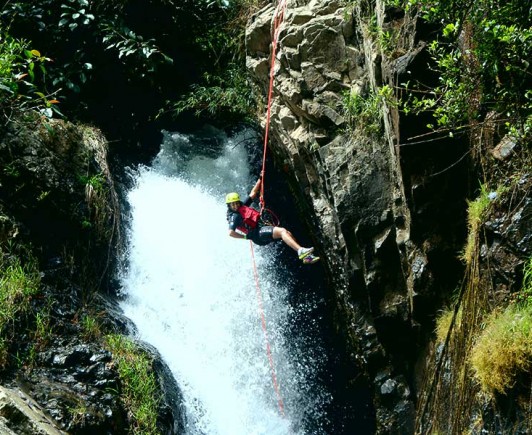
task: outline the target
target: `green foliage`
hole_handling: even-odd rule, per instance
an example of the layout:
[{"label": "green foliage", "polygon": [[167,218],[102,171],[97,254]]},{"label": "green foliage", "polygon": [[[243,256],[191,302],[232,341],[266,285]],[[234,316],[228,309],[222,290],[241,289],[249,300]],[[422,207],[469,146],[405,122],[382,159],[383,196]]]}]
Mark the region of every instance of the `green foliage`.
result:
[{"label": "green foliage", "polygon": [[532,367],[532,304],[528,302],[523,304],[512,304],[501,312],[496,311],[486,319],[485,327],[474,345],[470,358],[475,377],[484,391],[491,393],[497,392],[505,394],[513,387],[519,374],[528,372]]},{"label": "green foliage", "polygon": [[485,185],[480,185],[480,192],[479,196],[475,200],[468,203],[469,206],[468,211],[468,220],[470,228],[477,228],[484,222],[490,202],[489,191]]},{"label": "green foliage", "polygon": [[[88,30],[92,32],[92,24],[94,20],[94,16],[88,12],[90,7],[87,0],[70,0],[63,2],[58,2],[51,0],[40,0],[32,2],[6,2],[0,16],[5,22],[8,18],[15,32],[20,27],[24,28],[23,36],[41,40],[51,52],[67,44],[74,47],[68,54],[68,59],[58,59],[54,52],[54,62],[48,74],[48,81],[56,88],[61,88],[64,94],[68,91],[79,92],[81,84],[87,80],[87,71],[91,69],[91,64],[85,61],[89,57],[84,54],[86,44],[77,45],[77,35]],[[34,33],[31,29],[36,29]]]},{"label": "green foliage", "polygon": [[87,26],[96,18],[90,11],[90,5],[88,0],[70,0],[70,2],[66,4],[61,4],[61,18],[58,24],[60,27],[64,26],[68,26],[69,29],[73,31],[80,25]]},{"label": "green foliage", "polygon": [[12,163],[5,165],[3,169],[4,174],[8,176],[9,177],[16,178],[20,176],[20,172],[18,168]]},{"label": "green foliage", "polygon": [[[454,308],[445,308],[436,319],[436,342],[439,344],[444,344],[446,340],[453,321],[454,312]],[[457,315],[454,321],[454,329],[460,326],[462,315],[462,310],[460,309],[457,313]]]},{"label": "green foliage", "polygon": [[393,88],[388,85],[383,85],[379,90],[378,94],[389,107],[398,107],[398,103],[395,96]]},{"label": "green foliage", "polygon": [[38,81],[43,79],[46,75],[45,63],[51,60],[41,55],[38,50],[32,49],[27,41],[14,39],[8,33],[2,33],[0,37],[0,113],[7,119],[15,112],[34,109],[38,109],[50,118],[54,112],[59,113],[55,106],[58,101],[39,91]]},{"label": "green foliage", "polygon": [[186,111],[193,111],[197,117],[208,115],[206,117],[214,117],[224,113],[224,117],[230,119],[251,119],[255,113],[256,105],[253,91],[246,77],[246,72],[242,68],[238,68],[236,64],[231,64],[227,70],[218,75],[204,74],[204,84],[193,84],[190,92],[173,104],[172,110],[176,116]]},{"label": "green foliage", "polygon": [[40,310],[36,315],[35,322],[35,329],[32,334],[34,342],[33,344],[36,350],[41,350],[45,348],[49,343],[52,337],[53,332],[52,330],[50,312],[48,309]]},{"label": "green foliage", "polygon": [[[153,84],[154,73],[162,66],[172,62],[171,57],[162,53],[155,38],[147,38],[132,28],[132,24],[126,22],[126,8],[127,0],[114,2],[102,0],[36,0],[31,2],[21,1],[10,1],[5,3],[0,13],[0,24],[9,22],[12,34],[19,34],[28,39],[39,40],[54,59],[47,74],[47,84],[61,89],[61,100],[75,104],[83,90],[91,88],[92,81],[97,77],[104,77],[108,70],[120,73],[115,64],[123,67],[123,75],[118,79],[138,82],[145,78],[147,83]],[[169,2],[162,1],[166,8],[174,9],[176,21],[182,9]],[[85,106],[76,106],[78,110]]]},{"label": "green foliage", "polygon": [[517,301],[512,303],[503,311],[495,310],[484,322],[485,326],[476,341],[471,353],[470,359],[475,377],[484,391],[492,394],[496,392],[504,394],[515,385],[520,373],[529,373],[532,368],[532,257],[525,261],[522,288],[518,295]]},{"label": "green foliage", "polygon": [[428,46],[433,62],[433,69],[438,77],[438,84],[432,85],[402,83],[410,91],[409,98],[404,104],[404,111],[418,113],[425,111],[432,112],[435,121],[427,126],[435,130],[453,131],[474,122],[481,122],[486,114],[492,111],[504,115],[501,122],[506,130],[514,129],[517,137],[526,143],[530,136],[530,117],[532,110],[532,95],[530,89],[530,75],[529,54],[532,48],[532,17],[526,3],[519,0],[502,1],[496,0],[470,0],[466,2],[455,0],[436,3],[430,0],[408,0],[404,7],[416,7],[425,20],[435,23],[441,23],[441,35]]},{"label": "green foliage", "polygon": [[518,296],[518,300],[525,303],[532,304],[532,257],[525,262],[524,269],[523,273],[524,273],[522,290]]},{"label": "green foliage", "polygon": [[104,175],[100,173],[92,175],[81,175],[78,177],[81,184],[87,187],[88,185],[93,190],[101,194],[104,190],[106,183]]},{"label": "green foliage", "polygon": [[111,129],[122,131],[117,136],[134,135],[131,125],[140,127],[157,116],[177,115],[188,111],[209,119],[215,114],[221,122],[240,120],[254,115],[253,91],[246,80],[245,63],[245,24],[251,13],[266,4],[267,0],[149,0],[145,2],[96,0],[36,0],[31,2],[15,0],[5,3],[0,11],[0,26],[9,26],[12,35],[39,42],[42,49],[54,60],[46,74],[46,85],[60,90],[62,109],[71,116],[75,114],[99,122],[108,117],[108,111],[101,110],[102,101],[112,102],[115,121]]},{"label": "green foliage", "polygon": [[[381,52],[385,54],[389,57],[393,57],[395,51],[396,51],[401,28],[398,26],[395,27],[391,26],[386,26],[386,28],[381,27],[378,22],[377,15],[374,10],[371,16],[367,17],[367,25],[366,29],[368,34],[371,38],[378,46]],[[350,10],[355,7],[353,3],[347,7],[347,13],[354,13]],[[372,8],[368,8],[368,10],[372,10]]]},{"label": "green foliage", "polygon": [[28,313],[31,306],[31,300],[40,292],[40,277],[35,260],[30,259],[26,264],[22,264],[18,257],[13,256],[8,258],[0,257],[0,367],[4,367],[7,363],[9,346],[13,339],[16,333],[13,328],[19,317]]},{"label": "green foliage", "polygon": [[212,23],[205,33],[196,35],[195,42],[206,58],[213,60],[208,72],[204,73],[200,82],[192,85],[190,91],[175,102],[170,102],[170,111],[176,116],[184,112],[193,112],[197,117],[214,118],[222,118],[229,121],[252,119],[256,116],[256,99],[253,88],[248,81],[245,66],[245,25],[252,12],[262,6],[265,2],[261,0],[234,0],[229,2],[221,1],[209,3],[209,8],[215,3],[223,12]]},{"label": "green foliage", "polygon": [[109,202],[109,190],[105,176],[102,172],[91,175],[82,175],[78,176],[80,183],[84,186],[86,203],[88,207],[88,214],[83,217],[81,223],[83,229],[94,229],[96,237],[101,240],[106,240],[110,230],[109,225],[109,219],[111,215],[111,208]]},{"label": "green foliage", "polygon": [[8,361],[9,355],[9,342],[7,339],[0,335],[0,368],[1,368],[5,367]]},{"label": "green foliage", "polygon": [[85,421],[90,409],[84,401],[78,400],[76,405],[69,408],[68,407],[68,411],[71,417],[72,421],[72,425],[80,426],[84,426]]},{"label": "green foliage", "polygon": [[158,46],[155,38],[146,39],[129,28],[122,22],[108,21],[101,25],[102,42],[105,50],[114,51],[118,54],[118,59],[127,64],[130,69],[130,72],[141,78],[145,78],[150,76],[156,72],[160,65],[165,63],[169,64],[173,63],[172,58],[162,52]]},{"label": "green foliage", "polygon": [[154,435],[158,433],[156,425],[159,401],[158,391],[156,379],[152,369],[152,360],[130,340],[122,335],[107,335],[106,344],[113,356],[114,363],[116,363],[122,386],[121,393],[121,399],[132,420],[133,434]]},{"label": "green foliage", "polygon": [[[124,21],[122,15],[111,14],[116,8],[106,2],[90,3],[86,0],[70,0],[70,4],[61,4],[62,11],[59,26],[66,26],[74,32],[78,28],[80,33],[85,31],[88,35],[83,38],[96,37],[97,46],[116,54],[118,61],[128,68],[128,74],[137,78],[151,78],[161,65],[167,63],[172,63],[172,59],[161,51],[155,38],[146,38],[131,29]],[[61,79],[66,81],[67,86],[79,93],[80,85],[84,84],[92,72],[93,64],[90,60],[91,54],[84,43],[76,51],[74,55],[77,65],[66,64],[68,67],[77,72],[79,83],[72,82],[67,76],[63,77],[59,76],[55,82],[60,83]]]}]

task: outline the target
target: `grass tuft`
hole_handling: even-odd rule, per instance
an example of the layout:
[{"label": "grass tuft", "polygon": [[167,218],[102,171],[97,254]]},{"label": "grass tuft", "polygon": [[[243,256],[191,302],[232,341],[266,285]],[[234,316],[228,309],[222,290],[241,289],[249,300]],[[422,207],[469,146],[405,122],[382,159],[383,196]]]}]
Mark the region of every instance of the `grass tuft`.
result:
[{"label": "grass tuft", "polygon": [[472,350],[471,359],[474,375],[483,390],[489,393],[498,392],[504,394],[514,386],[518,374],[529,371],[532,367],[532,303],[511,305],[501,312],[493,312],[486,321],[486,326],[480,335]]},{"label": "grass tuft", "polygon": [[[436,326],[435,330],[436,334],[436,343],[440,344],[444,344],[446,340],[452,321],[454,314],[454,308],[447,308],[443,310],[436,320]],[[460,325],[462,315],[462,311],[463,310],[459,309],[455,322],[454,326],[455,328]]]},{"label": "grass tuft", "polygon": [[527,303],[532,304],[532,258],[531,256],[525,264],[524,268],[523,287],[521,291],[518,296],[519,301]]},{"label": "grass tuft", "polygon": [[473,201],[468,202],[468,239],[463,254],[463,258],[467,264],[470,264],[473,258],[476,258],[478,243],[477,245],[479,231],[486,218],[490,203],[489,193],[485,185],[481,185],[481,191],[479,196]]},{"label": "grass tuft", "polygon": [[525,372],[529,372],[532,368],[532,257],[525,262],[523,278],[523,285],[516,302],[511,303],[504,311],[494,311],[486,320],[484,328],[473,347],[470,359],[475,376],[484,391],[504,393],[513,387],[519,374]]},{"label": "grass tuft", "polygon": [[353,132],[360,130],[365,132],[371,136],[378,135],[381,131],[382,115],[380,105],[381,97],[378,93],[371,92],[363,96],[353,91],[348,91],[344,93],[342,103],[344,116],[347,121],[348,131]]},{"label": "grass tuft", "polygon": [[27,313],[31,307],[31,300],[40,291],[40,276],[35,261],[30,259],[24,266],[17,257],[13,257],[9,260],[3,260],[0,256],[0,367],[3,368],[8,364],[9,347],[15,333],[13,326],[20,316]]},{"label": "grass tuft", "polygon": [[81,320],[82,336],[87,340],[95,340],[102,336],[102,329],[100,324],[97,318],[89,314],[83,315]]},{"label": "grass tuft", "polygon": [[121,335],[113,334],[106,336],[106,344],[113,355],[113,359],[117,366],[122,385],[121,399],[131,419],[133,428],[132,434],[153,435],[158,434],[156,425],[159,405],[158,387],[152,368],[152,361],[145,352],[141,351],[135,343],[126,337]]}]

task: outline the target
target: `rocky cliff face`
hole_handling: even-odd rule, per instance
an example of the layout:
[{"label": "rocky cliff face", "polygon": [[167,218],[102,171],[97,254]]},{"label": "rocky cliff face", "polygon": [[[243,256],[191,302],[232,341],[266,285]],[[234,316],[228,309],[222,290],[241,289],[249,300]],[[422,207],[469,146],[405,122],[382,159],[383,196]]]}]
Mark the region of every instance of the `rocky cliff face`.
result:
[{"label": "rocky cliff face", "polygon": [[[419,364],[424,364],[424,349],[434,326],[433,321],[440,304],[459,284],[463,271],[458,255],[464,244],[466,230],[465,217],[471,167],[466,141],[443,140],[437,143],[409,140],[419,134],[425,121],[402,115],[386,96],[386,91],[393,89],[407,76],[429,74],[422,28],[416,30],[416,20],[403,11],[385,7],[383,2],[345,2],[333,0],[288,0],[276,57],[269,146],[277,165],[284,168],[303,213],[312,217],[308,222],[322,255],[331,286],[331,296],[338,332],[348,344],[353,376],[349,381],[374,392],[367,416],[379,433],[412,433],[414,429]],[[247,66],[252,79],[266,94],[269,82],[269,62],[274,5],[269,5],[259,12],[249,22],[246,35],[248,55]],[[376,100],[378,108],[369,119],[363,109],[350,116],[349,102]],[[384,52],[370,20],[381,29],[393,30],[393,46]]]},{"label": "rocky cliff face", "polygon": [[[414,278],[410,263],[416,258],[418,276],[422,275],[427,262],[425,256],[417,252],[410,239],[411,217],[405,196],[394,128],[388,113],[385,134],[370,135],[362,129],[350,131],[343,107],[344,94],[368,95],[374,87],[375,82],[383,80],[377,53],[361,33],[360,23],[338,1],[288,1],[285,21],[281,32],[276,66],[271,126],[272,137],[271,148],[277,160],[289,167],[288,175],[297,193],[315,217],[312,230],[326,259],[325,264],[334,292],[338,329],[347,335],[353,358],[354,371],[374,392],[373,409],[379,426],[392,430],[411,430],[414,408],[405,366],[414,362],[409,352],[414,344],[412,311]],[[273,8],[269,7],[260,12],[249,26],[247,36],[249,55],[247,63],[255,80],[264,88],[268,82],[267,67],[268,63],[270,26]]]}]

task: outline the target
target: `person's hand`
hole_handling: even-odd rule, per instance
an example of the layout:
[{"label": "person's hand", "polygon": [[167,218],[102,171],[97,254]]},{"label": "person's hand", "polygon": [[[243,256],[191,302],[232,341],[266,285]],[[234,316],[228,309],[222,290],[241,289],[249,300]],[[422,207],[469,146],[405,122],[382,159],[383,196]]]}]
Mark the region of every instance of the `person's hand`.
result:
[{"label": "person's hand", "polygon": [[253,187],[249,195],[253,200],[259,195],[261,183],[261,178],[259,178],[259,179]]}]

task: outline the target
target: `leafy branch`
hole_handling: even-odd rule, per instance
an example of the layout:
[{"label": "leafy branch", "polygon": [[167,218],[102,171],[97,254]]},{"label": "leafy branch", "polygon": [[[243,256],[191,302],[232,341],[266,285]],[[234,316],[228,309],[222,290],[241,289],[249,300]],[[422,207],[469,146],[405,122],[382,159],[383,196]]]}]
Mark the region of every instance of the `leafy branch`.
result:
[{"label": "leafy branch", "polygon": [[23,40],[18,40],[8,35],[9,34],[0,35],[0,112],[7,122],[15,112],[27,110],[38,110],[48,117],[52,117],[54,112],[60,115],[56,105],[59,101],[48,94],[39,90],[39,83],[43,83],[47,73],[45,63],[51,61],[37,50],[29,48],[29,43]]}]

